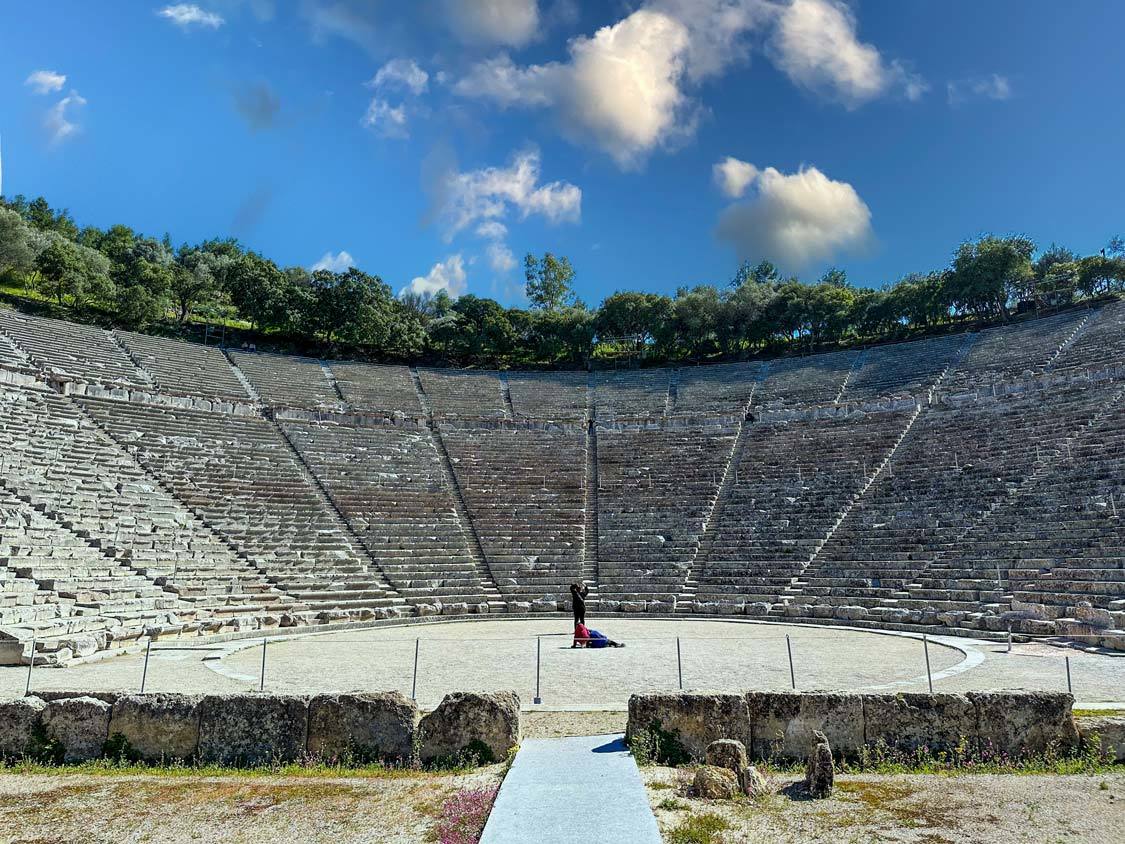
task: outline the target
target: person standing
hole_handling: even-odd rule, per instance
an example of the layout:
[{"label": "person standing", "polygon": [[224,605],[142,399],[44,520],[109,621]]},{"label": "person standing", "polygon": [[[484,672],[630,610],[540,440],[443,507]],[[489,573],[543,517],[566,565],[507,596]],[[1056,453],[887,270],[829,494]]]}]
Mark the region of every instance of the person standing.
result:
[{"label": "person standing", "polygon": [[575,627],[580,624],[585,625],[585,599],[589,592],[589,588],[583,581],[578,581],[571,584],[570,589],[572,600],[572,607]]}]

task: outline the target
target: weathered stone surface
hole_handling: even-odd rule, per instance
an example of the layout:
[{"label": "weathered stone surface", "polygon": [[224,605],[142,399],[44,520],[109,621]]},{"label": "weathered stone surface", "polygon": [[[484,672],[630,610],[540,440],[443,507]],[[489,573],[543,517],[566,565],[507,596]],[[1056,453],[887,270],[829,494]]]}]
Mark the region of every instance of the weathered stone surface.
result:
[{"label": "weathered stone surface", "polygon": [[95,691],[65,690],[44,690],[35,692],[35,696],[47,702],[70,698],[89,697],[112,704],[120,697],[130,694],[130,692],[123,690]]},{"label": "weathered stone surface", "polygon": [[476,754],[482,763],[501,761],[520,742],[520,700],[515,692],[478,693],[460,692],[446,695],[437,708],[421,719],[418,728],[420,735],[420,758],[423,763],[453,758],[465,754]]},{"label": "weathered stone surface", "polygon": [[348,756],[363,762],[377,760],[396,762],[410,760],[412,743],[419,715],[415,703],[397,692],[321,695],[313,697],[309,702],[308,735],[308,752],[323,760]]},{"label": "weathered stone surface", "polygon": [[740,775],[750,766],[745,746],[741,741],[730,739],[721,739],[710,743],[706,749],[705,755],[706,763],[711,766],[725,768]]},{"label": "weathered stone surface", "polygon": [[653,693],[631,695],[626,737],[630,741],[642,731],[655,729],[667,734],[679,744],[687,755],[694,759],[703,759],[709,744],[720,739],[734,739],[746,744],[751,740],[745,695],[728,694],[685,693]]},{"label": "weathered stone surface", "polygon": [[42,714],[42,722],[48,737],[57,741],[63,747],[63,762],[81,762],[101,757],[107,739],[112,708],[110,704],[92,697],[76,697],[52,701],[47,704]]},{"label": "weathered stone surface", "polygon": [[728,800],[733,798],[740,790],[738,778],[734,772],[726,768],[707,765],[697,769],[693,782],[692,791],[695,796],[704,799],[717,799]]},{"label": "weathered stone surface", "polygon": [[809,736],[815,730],[825,733],[837,753],[844,757],[856,757],[865,743],[864,734],[863,701],[859,694],[816,692],[806,693],[784,692],[749,692],[746,697],[751,734],[750,756],[755,760],[783,759],[793,761],[806,758]]},{"label": "weathered stone surface", "polygon": [[815,730],[812,734],[813,739],[806,766],[806,775],[804,784],[807,794],[815,799],[822,799],[831,796],[834,780],[834,764],[831,746],[824,733]]},{"label": "weathered stone surface", "polygon": [[763,796],[772,793],[772,789],[764,776],[755,766],[750,765],[741,779],[741,786],[744,793],[748,796],[754,798]]},{"label": "weathered stone surface", "polygon": [[997,753],[1017,758],[1041,754],[1051,749],[1067,751],[1077,746],[1078,734],[1072,713],[1073,697],[1065,693],[1031,692],[1002,692],[970,692],[966,695],[976,708],[979,750],[987,754]]},{"label": "weathered stone surface", "polygon": [[113,705],[108,734],[113,737],[119,734],[127,741],[131,750],[146,761],[185,760],[194,758],[198,750],[200,727],[199,706],[202,696],[174,694],[149,694],[121,696]]},{"label": "weathered stone surface", "polygon": [[250,765],[281,761],[292,761],[302,757],[306,748],[308,701],[305,697],[284,695],[235,694],[206,696],[199,704],[200,723],[199,758],[205,763],[236,765]]},{"label": "weathered stone surface", "polygon": [[1117,762],[1125,762],[1125,716],[1096,716],[1081,719],[1077,722],[1083,744],[1087,745],[1097,740],[1103,758]]},{"label": "weathered stone surface", "polygon": [[866,694],[862,696],[865,741],[870,746],[882,743],[892,750],[910,752],[924,747],[932,752],[950,752],[959,746],[963,739],[971,740],[978,732],[976,708],[966,696],[958,694],[924,694],[907,693],[895,695]]},{"label": "weathered stone surface", "polygon": [[37,697],[27,697],[20,699],[0,701],[0,758],[14,759],[26,756],[32,745],[35,728],[39,723],[46,706],[45,702]]}]

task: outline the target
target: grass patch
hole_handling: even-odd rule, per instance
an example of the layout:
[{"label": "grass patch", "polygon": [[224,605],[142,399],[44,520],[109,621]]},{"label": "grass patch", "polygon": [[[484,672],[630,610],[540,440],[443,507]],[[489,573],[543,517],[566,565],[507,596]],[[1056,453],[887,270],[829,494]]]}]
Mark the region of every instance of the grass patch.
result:
[{"label": "grass patch", "polygon": [[387,779],[400,779],[465,774],[475,770],[474,766],[458,765],[420,769],[411,767],[379,764],[354,765],[316,761],[266,764],[246,767],[239,767],[193,763],[148,764],[123,758],[112,758],[69,764],[51,764],[28,759],[0,764],[0,774],[52,775],[133,776],[176,778],[189,777],[221,777],[247,779],[269,777]]},{"label": "grass patch", "polygon": [[1100,717],[1116,717],[1125,716],[1125,709],[1074,709],[1072,712],[1075,718]]},{"label": "grass patch", "polygon": [[719,833],[730,828],[730,823],[720,815],[713,813],[694,814],[684,820],[668,833],[666,840],[669,844],[714,844]]},{"label": "grass patch", "polygon": [[689,808],[687,804],[673,797],[665,798],[657,804],[657,808],[666,811],[681,811]]}]

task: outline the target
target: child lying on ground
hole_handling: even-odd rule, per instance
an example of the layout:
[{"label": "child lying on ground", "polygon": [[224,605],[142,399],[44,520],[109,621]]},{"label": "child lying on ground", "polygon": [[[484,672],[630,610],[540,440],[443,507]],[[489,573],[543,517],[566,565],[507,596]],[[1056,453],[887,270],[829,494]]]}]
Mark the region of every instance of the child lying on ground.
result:
[{"label": "child lying on ground", "polygon": [[584,624],[577,624],[575,627],[572,648],[586,647],[591,648],[620,647],[624,647],[625,645],[610,639],[606,636],[598,631],[587,628]]}]

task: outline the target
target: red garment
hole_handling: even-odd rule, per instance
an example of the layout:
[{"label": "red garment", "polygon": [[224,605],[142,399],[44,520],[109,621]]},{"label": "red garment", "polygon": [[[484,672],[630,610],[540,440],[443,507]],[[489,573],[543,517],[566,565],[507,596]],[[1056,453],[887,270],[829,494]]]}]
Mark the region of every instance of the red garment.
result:
[{"label": "red garment", "polygon": [[580,623],[575,626],[574,633],[574,643],[581,645],[585,645],[590,636],[589,629],[584,625]]}]

